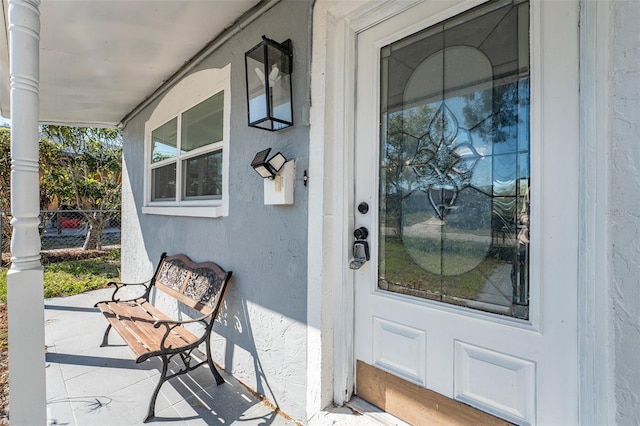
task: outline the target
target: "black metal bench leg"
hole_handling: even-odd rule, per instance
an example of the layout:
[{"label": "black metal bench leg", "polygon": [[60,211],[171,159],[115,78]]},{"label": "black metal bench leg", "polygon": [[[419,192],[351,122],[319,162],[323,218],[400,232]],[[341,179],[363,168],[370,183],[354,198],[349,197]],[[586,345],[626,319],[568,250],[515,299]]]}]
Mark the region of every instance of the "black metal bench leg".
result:
[{"label": "black metal bench leg", "polygon": [[167,373],[169,361],[169,358],[166,356],[162,356],[163,365],[161,374],[160,379],[151,398],[150,402],[147,416],[143,422],[146,423],[155,417],[155,405],[160,389],[162,385],[166,380]]},{"label": "black metal bench leg", "polygon": [[225,382],[224,381],[224,380],[216,368],[212,360],[209,346],[210,342],[207,342],[207,351],[206,349],[207,362],[215,378],[216,382],[218,386]]},{"label": "black metal bench leg", "polygon": [[110,331],[112,327],[111,323],[109,323],[108,327],[107,327],[103,337],[102,344],[101,342],[100,347],[103,347],[108,346],[108,336]]}]

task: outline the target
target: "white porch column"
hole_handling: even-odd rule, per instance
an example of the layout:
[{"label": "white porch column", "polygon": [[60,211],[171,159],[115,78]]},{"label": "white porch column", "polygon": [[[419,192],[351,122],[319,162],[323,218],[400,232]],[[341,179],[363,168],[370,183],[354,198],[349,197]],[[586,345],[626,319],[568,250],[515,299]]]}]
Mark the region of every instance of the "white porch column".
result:
[{"label": "white porch column", "polygon": [[12,119],[11,140],[12,169],[11,176],[11,202],[13,233],[11,244],[12,265],[7,277],[8,287],[10,417],[11,425],[46,425],[46,408],[43,273],[40,261],[39,210],[38,144],[39,100],[39,35],[40,27],[39,0],[9,0],[9,11],[8,15],[10,44],[11,112]]}]

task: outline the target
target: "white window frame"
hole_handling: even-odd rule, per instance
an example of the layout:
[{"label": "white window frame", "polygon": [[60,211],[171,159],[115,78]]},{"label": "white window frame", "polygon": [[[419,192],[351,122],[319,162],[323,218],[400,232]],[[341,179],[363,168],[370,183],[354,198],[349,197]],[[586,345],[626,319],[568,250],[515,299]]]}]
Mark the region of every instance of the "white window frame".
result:
[{"label": "white window frame", "polygon": [[[145,124],[144,151],[144,204],[142,208],[143,214],[201,217],[217,217],[228,216],[229,194],[229,155],[231,94],[230,89],[231,65],[229,64],[221,69],[208,69],[197,72],[185,78],[168,92],[157,106]],[[181,162],[185,159],[185,155],[175,157],[176,165],[176,200],[162,200],[152,201],[152,169],[151,165],[152,141],[152,132],[156,129],[174,118],[178,118],[178,134],[180,134],[181,115],[186,111],[222,91],[224,92],[223,115],[223,140],[197,149],[189,153],[187,158],[210,152],[216,152],[221,146],[222,156],[222,196],[218,199],[203,199],[181,200],[182,183],[183,179]]]}]

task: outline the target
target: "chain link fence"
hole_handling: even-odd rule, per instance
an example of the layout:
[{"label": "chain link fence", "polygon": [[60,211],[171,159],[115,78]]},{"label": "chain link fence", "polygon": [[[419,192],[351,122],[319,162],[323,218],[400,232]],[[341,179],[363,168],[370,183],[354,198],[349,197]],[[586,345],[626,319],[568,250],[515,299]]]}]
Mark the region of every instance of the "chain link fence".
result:
[{"label": "chain link fence", "polygon": [[[61,249],[89,249],[119,245],[121,241],[121,215],[119,210],[46,210],[40,212],[40,223],[39,228],[41,239],[41,247],[42,251]],[[10,223],[11,217],[9,211],[0,211],[0,227],[2,231],[0,235],[0,252],[9,254],[10,248],[11,228]]]}]

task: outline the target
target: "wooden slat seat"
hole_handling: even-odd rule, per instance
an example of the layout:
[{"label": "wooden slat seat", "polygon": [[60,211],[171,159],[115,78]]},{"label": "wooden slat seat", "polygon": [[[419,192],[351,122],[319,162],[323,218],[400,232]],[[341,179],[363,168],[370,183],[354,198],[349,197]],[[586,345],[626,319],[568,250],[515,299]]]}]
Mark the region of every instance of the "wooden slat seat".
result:
[{"label": "wooden slat seat", "polygon": [[[178,375],[184,374],[207,363],[219,386],[224,381],[211,360],[210,335],[232,274],[223,270],[220,266],[212,262],[195,263],[185,255],[168,256],[163,253],[153,277],[149,282],[130,284],[112,282],[108,284],[115,287],[111,300],[98,302],[95,306],[104,314],[109,323],[105,332],[101,346],[107,346],[109,333],[112,328],[116,330],[137,357],[136,362],[140,363],[153,357],[159,357],[163,363],[160,379],[152,396],[145,423],[154,417],[155,404],[160,388],[165,381]],[[192,320],[175,321],[150,303],[149,299],[152,288],[172,296],[180,302],[199,312],[202,316]],[[121,300],[115,297],[122,288],[141,285],[145,290],[143,296],[125,300]],[[191,355],[201,344],[205,345],[206,360],[197,362]],[[183,366],[175,373],[168,373],[169,362],[177,355]],[[200,323],[203,327],[203,331],[197,335],[182,325],[186,323]]]},{"label": "wooden slat seat", "polygon": [[[149,352],[161,350],[160,345],[165,329],[159,331],[153,326],[158,321],[170,321],[170,318],[141,298],[135,301],[122,303],[116,302],[103,303],[98,306],[113,327],[138,357]],[[166,344],[175,348],[186,346],[197,341],[199,338],[182,326],[178,326],[172,330],[167,339]]]}]

